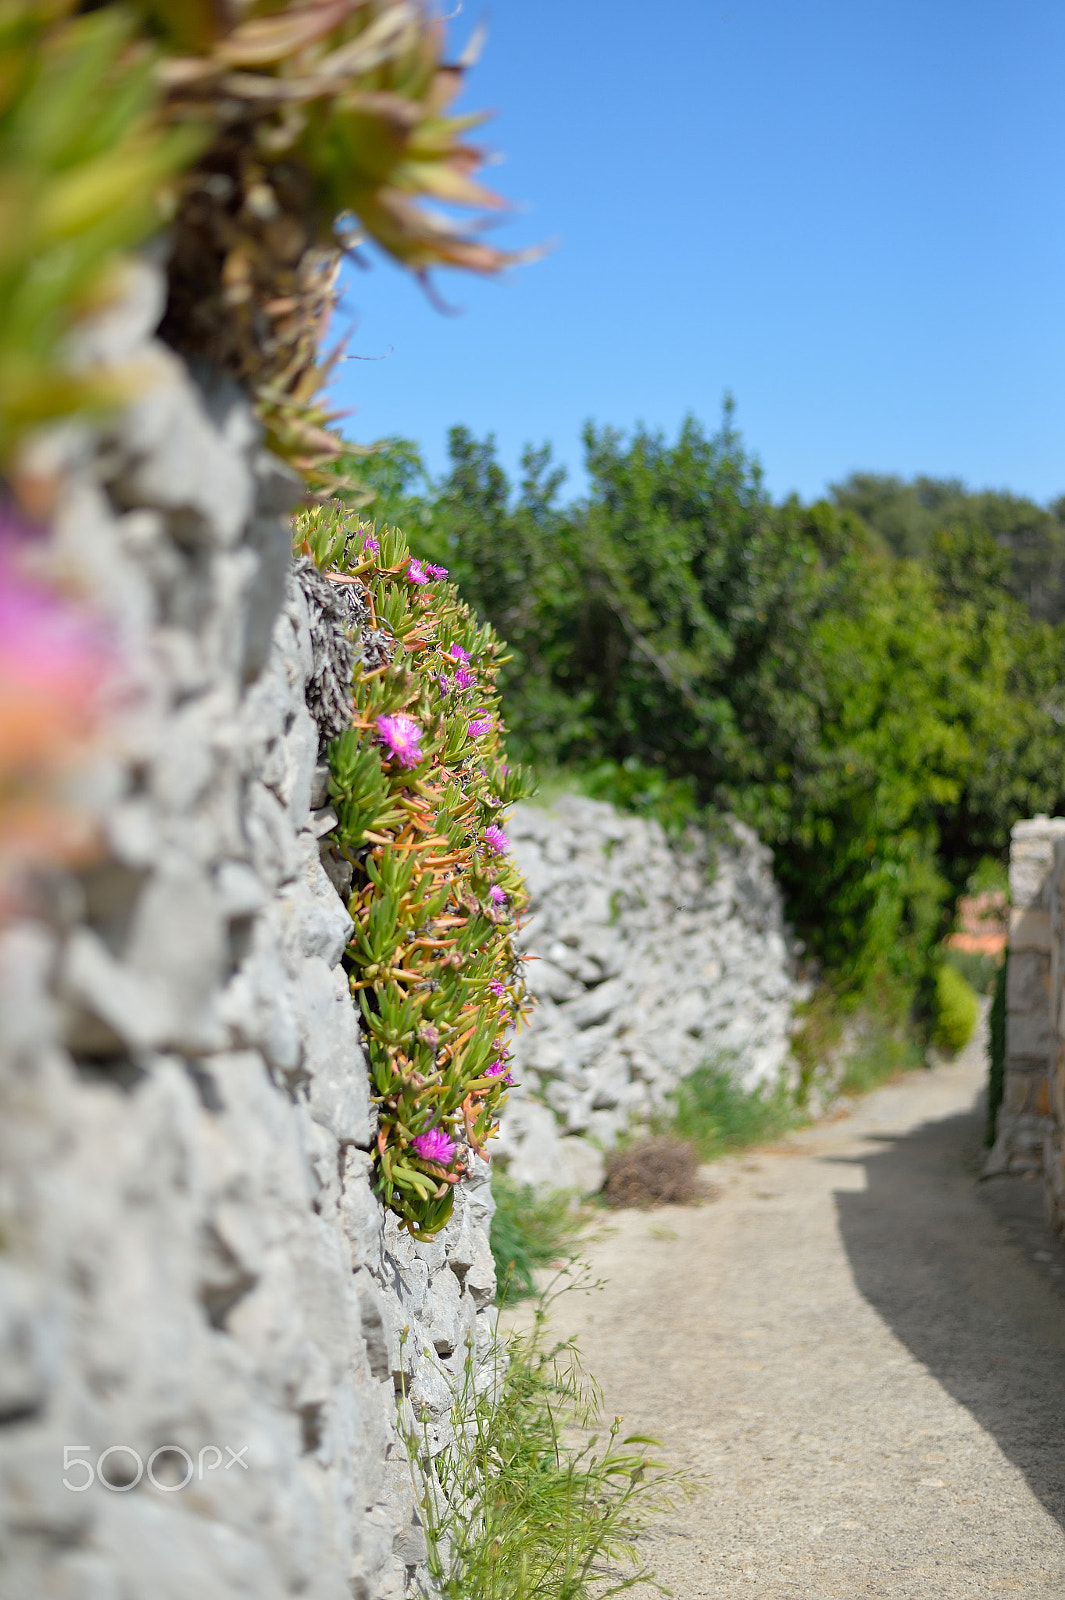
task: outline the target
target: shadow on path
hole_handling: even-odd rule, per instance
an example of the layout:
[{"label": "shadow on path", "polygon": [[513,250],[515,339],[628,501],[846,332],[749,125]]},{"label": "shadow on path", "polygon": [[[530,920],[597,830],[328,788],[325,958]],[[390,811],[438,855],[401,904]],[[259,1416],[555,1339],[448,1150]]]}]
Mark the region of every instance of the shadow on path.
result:
[{"label": "shadow on path", "polygon": [[1047,1511],[1065,1527],[1065,1250],[1043,1222],[1041,1185],[1010,1177],[978,1185],[983,1117],[978,1106],[972,1112],[928,1123],[900,1137],[877,1137],[878,1151],[861,1157],[826,1159],[865,1166],[868,1190],[835,1194],[840,1230],[857,1288],[882,1319],[956,1401],[967,1409],[1020,1471]]}]

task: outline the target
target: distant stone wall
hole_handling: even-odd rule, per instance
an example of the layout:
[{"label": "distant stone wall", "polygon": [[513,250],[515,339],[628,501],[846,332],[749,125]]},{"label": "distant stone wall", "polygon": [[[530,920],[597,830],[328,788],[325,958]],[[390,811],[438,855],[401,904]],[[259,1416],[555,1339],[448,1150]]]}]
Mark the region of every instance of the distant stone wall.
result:
[{"label": "distant stone wall", "polygon": [[0,934],[0,1594],[7,1600],[396,1600],[424,1577],[424,1548],[396,1418],[400,1367],[434,1449],[447,1442],[451,1401],[446,1374],[491,1343],[494,1278],[487,1237],[492,1201],[484,1166],[460,1190],[454,1219],[434,1243],[412,1243],[370,1191],[375,1124],[355,1012],[340,961],[351,924],[319,849],[330,822],[314,707],[330,631],[320,625],[312,576],[292,569],[287,515],[299,487],[262,448],[246,402],[229,383],[198,382],[152,335],[162,307],[162,279],[145,265],[92,338],[112,362],[135,361],[147,386],[113,427],[56,433],[48,464],[64,484],[55,514],[52,558],[106,617],[128,691],[94,776],[106,843],[88,868],[54,873],[41,914]]},{"label": "distant stone wall", "polygon": [[985,1168],[985,1174],[1044,1171],[1049,1210],[1059,1229],[1065,1230],[1065,1167],[1063,1163],[1063,1132],[1065,1128],[1065,818],[1038,817],[1017,823],[1012,830],[1010,857],[1010,928],[1006,993],[1006,1037],[1003,1096],[997,1117],[995,1142]]},{"label": "distant stone wall", "polygon": [[810,993],[797,979],[770,852],[742,823],[728,823],[714,845],[694,833],[671,844],[656,822],[620,814],[602,802],[570,795],[548,812],[519,806],[507,829],[532,900],[522,946],[531,957],[526,977],[539,1003],[515,1050],[517,1087],[504,1113],[500,1154],[519,1180],[592,1191],[602,1182],[603,1156],[621,1133],[661,1110],[681,1077],[703,1062],[723,1064],[746,1089],[774,1081],[787,1066],[795,1003]]}]

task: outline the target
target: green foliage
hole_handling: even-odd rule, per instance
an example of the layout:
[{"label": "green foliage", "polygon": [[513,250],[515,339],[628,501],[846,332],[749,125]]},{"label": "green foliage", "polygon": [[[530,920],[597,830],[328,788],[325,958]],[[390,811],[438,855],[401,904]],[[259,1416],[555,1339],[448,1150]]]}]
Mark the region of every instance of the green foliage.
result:
[{"label": "green foliage", "polygon": [[943,952],[943,959],[945,963],[954,967],[969,986],[978,994],[993,994],[1002,962],[991,954],[978,951],[966,951],[948,947]]},{"label": "green foliage", "polygon": [[884,1015],[867,1005],[856,1019],[838,1088],[840,1093],[851,1096],[867,1093],[903,1072],[913,1071],[926,1065],[924,1053],[908,1017],[894,1018]]},{"label": "green foliage", "polygon": [[968,1043],[975,1029],[979,1014],[977,996],[956,967],[944,962],[937,971],[935,989],[936,1011],[932,1038],[937,1047],[952,1054],[957,1053]]},{"label": "green foliage", "polygon": [[719,1061],[702,1066],[682,1080],[676,1090],[670,1131],[693,1146],[704,1162],[717,1159],[731,1151],[774,1140],[796,1125],[798,1117],[794,1101],[783,1088],[744,1091]]},{"label": "green foliage", "polygon": [[650,767],[631,755],[622,762],[606,761],[596,763],[578,773],[579,787],[588,796],[610,802],[618,809],[657,820],[669,835],[678,835],[685,827],[700,822],[703,810],[696,799],[695,780],[691,777],[671,778],[659,768]]},{"label": "green foliage", "polygon": [[770,843],[793,923],[836,986],[859,992],[884,979],[901,986],[912,1002],[930,982],[955,896],[983,858],[1004,859],[1013,820],[1065,804],[1065,703],[1060,680],[1061,637],[1048,623],[1033,621],[1005,587],[998,536],[976,517],[929,525],[919,561],[900,557],[847,504],[773,505],[728,413],[713,438],[689,418],[674,442],[646,431],[587,430],[588,497],[566,508],[558,503],[559,478],[546,449],[527,451],[521,484],[512,489],[489,441],[453,429],[451,473],[421,500],[426,546],[457,575],[471,606],[506,637],[512,658],[501,671],[515,749],[543,770],[569,768],[582,788],[595,773],[603,796],[648,809],[734,811]]},{"label": "green foliage", "polygon": [[507,1032],[520,1018],[526,995],[514,938],[527,897],[499,824],[527,786],[522,770],[505,765],[496,683],[500,645],[490,628],[478,624],[442,576],[422,571],[397,528],[382,528],[375,537],[335,504],[310,510],[297,523],[296,538],[334,581],[348,585],[387,646],[378,665],[357,667],[352,686],[352,726],[330,746],[330,796],[339,821],[332,839],[356,875],[348,908],[355,925],[346,953],[351,989],[361,1005],[379,1120],[376,1183],[381,1195],[415,1235],[429,1238],[448,1220],[468,1149],[484,1154],[509,1082]]},{"label": "green foliage", "polygon": [[1065,619],[1065,498],[1043,508],[1026,499],[1001,491],[969,492],[960,480],[919,477],[909,481],[893,476],[857,472],[831,490],[836,504],[859,515],[897,555],[921,559],[929,555],[938,534],[960,527],[981,530],[997,553],[1000,578],[1010,593],[1028,609],[1033,618],[1056,623]]},{"label": "green foliage", "polygon": [[999,968],[989,1018],[989,1072],[986,1143],[990,1147],[995,1143],[998,1112],[1003,1099],[1005,1078],[1007,971],[1008,955]]},{"label": "green foliage", "polygon": [[572,1258],[571,1245],[585,1224],[586,1214],[573,1206],[571,1196],[566,1191],[542,1191],[529,1184],[517,1184],[504,1173],[494,1172],[492,1190],[496,1210],[492,1218],[490,1239],[497,1277],[497,1303],[511,1302],[529,1297],[536,1292],[534,1272]]},{"label": "green foliage", "polygon": [[599,1389],[582,1371],[573,1341],[550,1343],[547,1330],[548,1301],[538,1302],[529,1332],[509,1332],[496,1355],[492,1383],[476,1383],[472,1355],[468,1355],[452,1413],[455,1440],[432,1457],[428,1432],[411,1431],[408,1443],[429,1551],[429,1573],[442,1600],[604,1600],[644,1582],[659,1587],[639,1559],[637,1543],[656,1512],[671,1504],[683,1482],[649,1454],[656,1441],[637,1435],[621,1436],[621,1417],[603,1427]]}]

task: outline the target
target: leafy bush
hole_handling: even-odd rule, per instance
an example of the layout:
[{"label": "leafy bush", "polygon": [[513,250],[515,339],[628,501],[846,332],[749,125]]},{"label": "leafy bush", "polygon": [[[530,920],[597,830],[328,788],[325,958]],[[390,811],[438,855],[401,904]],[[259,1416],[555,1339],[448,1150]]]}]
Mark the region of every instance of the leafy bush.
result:
[{"label": "leafy bush", "polygon": [[731,1151],[775,1139],[795,1125],[797,1114],[793,1101],[783,1088],[745,1091],[721,1063],[711,1063],[697,1069],[681,1081],[676,1090],[672,1133],[692,1146],[704,1161],[714,1160]]},{"label": "leafy bush", "polygon": [[298,520],[296,538],[344,594],[362,633],[352,685],[352,726],[332,743],[330,794],[338,822],[332,840],[355,874],[348,908],[355,924],[346,957],[352,991],[361,1007],[379,1116],[376,1181],[379,1192],[413,1234],[429,1238],[448,1220],[470,1149],[484,1156],[510,1079],[507,1032],[520,1018],[526,995],[514,937],[527,896],[507,853],[506,808],[526,791],[524,774],[505,763],[496,684],[500,644],[490,628],[478,625],[439,569],[416,561],[399,530],[366,531],[336,504],[313,509]]},{"label": "leafy bush", "polygon": [[979,1013],[977,996],[955,966],[945,962],[936,974],[936,1012],[932,1038],[937,1047],[952,1054],[958,1053],[969,1041],[977,1024]]},{"label": "leafy bush", "polygon": [[476,1380],[472,1353],[468,1355],[452,1413],[454,1441],[432,1457],[428,1434],[413,1428],[407,1441],[428,1545],[430,1576],[442,1600],[600,1600],[654,1579],[638,1558],[637,1543],[655,1512],[672,1503],[683,1482],[649,1454],[656,1441],[637,1435],[620,1436],[621,1417],[602,1427],[599,1390],[583,1373],[573,1341],[549,1343],[547,1333],[548,1301],[540,1300],[529,1332],[513,1331],[503,1339],[494,1363],[494,1381],[486,1386]]},{"label": "leafy bush", "polygon": [[518,1184],[501,1172],[494,1172],[492,1183],[492,1192],[496,1208],[492,1218],[490,1240],[497,1276],[497,1303],[517,1301],[536,1293],[534,1272],[572,1258],[572,1243],[585,1224],[586,1214],[573,1206],[569,1193],[562,1191],[545,1191],[528,1184]]},{"label": "leafy bush", "polygon": [[506,636],[512,655],[502,674],[515,749],[539,767],[599,774],[603,797],[653,810],[672,801],[736,812],[771,845],[793,924],[837,990],[864,991],[886,979],[902,984],[911,1005],[930,989],[953,898],[982,860],[1004,858],[1012,821],[1065,803],[1065,719],[1060,682],[1061,637],[1011,597],[991,527],[969,520],[930,530],[919,560],[901,559],[850,508],[769,501],[758,467],[727,418],[711,438],[690,418],[677,437],[588,429],[586,440],[590,493],[569,507],[559,502],[560,477],[546,450],[527,450],[520,483],[513,489],[487,442],[453,429],[451,473],[440,484],[428,484],[407,444],[401,478],[378,474],[424,529],[425,547],[453,569],[471,606]]}]

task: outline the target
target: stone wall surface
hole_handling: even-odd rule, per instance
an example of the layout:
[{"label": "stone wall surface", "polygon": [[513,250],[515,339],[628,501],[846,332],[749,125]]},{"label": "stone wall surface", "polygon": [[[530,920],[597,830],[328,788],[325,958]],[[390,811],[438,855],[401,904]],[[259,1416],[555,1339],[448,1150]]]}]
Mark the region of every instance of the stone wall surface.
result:
[{"label": "stone wall surface", "polygon": [[701,1063],[720,1062],[748,1089],[775,1081],[787,1067],[794,1004],[810,992],[798,979],[768,850],[742,823],[727,823],[715,844],[691,834],[671,844],[657,823],[617,813],[609,804],[575,796],[561,799],[550,814],[530,806],[519,807],[507,829],[532,899],[522,947],[532,956],[526,975],[539,1003],[515,1050],[517,1086],[503,1116],[501,1154],[518,1180],[592,1191],[602,1182],[603,1154],[624,1130],[662,1109],[679,1079]]},{"label": "stone wall surface", "polygon": [[383,1213],[368,1184],[375,1125],[354,1009],[340,963],[351,921],[322,862],[319,839],[329,828],[320,745],[322,629],[312,574],[291,569],[287,516],[299,487],[258,444],[255,424],[238,390],[190,372],[151,336],[162,309],[162,277],[145,264],[131,278],[124,302],[90,336],[109,361],[136,360],[144,386],[124,416],[100,433],[71,428],[51,436],[47,466],[64,485],[54,514],[53,565],[74,579],[104,614],[128,687],[93,779],[107,842],[84,870],[56,872],[40,915],[9,927],[0,940],[0,1592],[5,1600],[266,1600],[401,1596],[417,1583],[425,1552],[396,1421],[400,1365],[436,1446],[446,1440],[451,1399],[445,1374],[490,1344],[494,1282],[487,1232],[492,1204],[485,1169],[461,1190],[455,1217],[434,1243],[414,1243]]},{"label": "stone wall surface", "polygon": [[1052,974],[1061,969],[1061,929],[1054,933],[1053,920],[1062,921],[1062,911],[1054,906],[1055,865],[1065,840],[1065,818],[1036,817],[1016,823],[1011,831],[1010,866],[1010,922],[1006,992],[1006,1042],[1002,1101],[997,1116],[995,1143],[986,1163],[985,1173],[1037,1171],[1044,1165],[1044,1148],[1051,1131],[1051,1079],[1058,1047],[1057,1007],[1052,996]]}]

